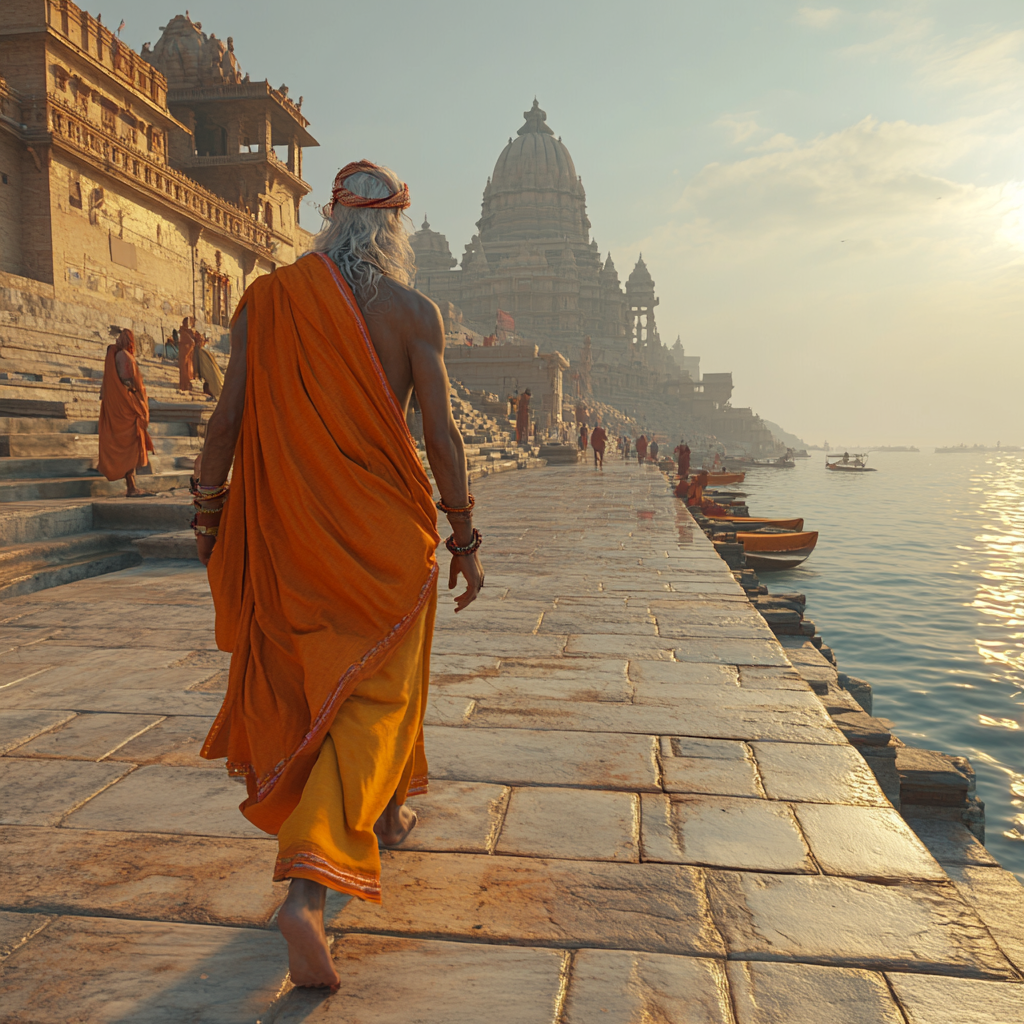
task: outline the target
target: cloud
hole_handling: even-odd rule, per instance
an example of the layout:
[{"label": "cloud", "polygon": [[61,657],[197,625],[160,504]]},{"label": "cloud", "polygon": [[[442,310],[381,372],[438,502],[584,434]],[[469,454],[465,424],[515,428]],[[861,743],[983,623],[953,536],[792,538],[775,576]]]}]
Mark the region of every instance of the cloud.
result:
[{"label": "cloud", "polygon": [[839,8],[817,8],[804,6],[798,9],[795,16],[797,23],[818,29],[826,28],[835,22],[842,12]]},{"label": "cloud", "polygon": [[733,144],[738,144],[747,140],[763,130],[755,121],[756,111],[738,114],[724,114],[715,121],[713,125],[726,128],[731,131]]},{"label": "cloud", "polygon": [[[1020,436],[1015,381],[1024,377],[1024,355],[1017,341],[1024,318],[1024,180],[975,181],[957,171],[990,147],[1024,147],[1024,126],[999,134],[985,118],[961,118],[934,125],[866,118],[837,132],[771,149],[753,147],[743,159],[710,163],[684,183],[667,220],[653,236],[635,243],[654,259],[662,294],[661,323],[667,337],[681,330],[708,370],[737,371],[737,404],[748,404],[791,431],[885,442],[885,435],[922,444],[971,427],[980,436]],[[999,366],[991,390],[963,387],[965,366]]]}]

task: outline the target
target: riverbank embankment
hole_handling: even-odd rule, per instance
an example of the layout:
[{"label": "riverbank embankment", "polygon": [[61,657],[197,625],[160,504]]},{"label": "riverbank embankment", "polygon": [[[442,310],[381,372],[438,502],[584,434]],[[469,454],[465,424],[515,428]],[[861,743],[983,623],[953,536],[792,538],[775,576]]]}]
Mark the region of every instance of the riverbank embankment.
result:
[{"label": "riverbank embankment", "polygon": [[384,905],[330,901],[329,925],[343,986],[335,996],[288,990],[274,915],[285,893],[268,880],[277,845],[238,816],[239,785],[194,753],[222,698],[228,657],[213,646],[212,609],[201,568],[186,562],[151,563],[5,602],[0,636],[11,650],[0,683],[0,785],[10,794],[0,829],[5,961],[0,971],[0,1006],[15,1021],[111,1020],[179,1021],[448,1022],[452,1020],[566,1024],[653,1019],[731,1024],[1008,1021],[1021,1005],[1024,949],[990,925],[891,804],[870,768],[733,574],[654,468],[610,459],[603,473],[585,464],[503,475],[474,484],[488,581],[478,604],[456,617],[442,588],[426,732],[432,791],[415,801],[421,823],[402,849],[383,854]]}]

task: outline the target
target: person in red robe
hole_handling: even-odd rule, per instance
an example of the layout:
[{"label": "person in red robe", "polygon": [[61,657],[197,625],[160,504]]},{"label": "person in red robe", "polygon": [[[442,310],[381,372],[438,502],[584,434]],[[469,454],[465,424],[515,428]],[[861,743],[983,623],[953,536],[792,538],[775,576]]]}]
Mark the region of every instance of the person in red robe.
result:
[{"label": "person in red robe", "polygon": [[648,443],[645,435],[641,434],[639,438],[636,441],[636,448],[638,463],[638,465],[642,465],[646,459],[647,453]]},{"label": "person in red robe", "polygon": [[125,478],[128,498],[146,495],[136,484],[135,469],[148,465],[148,453],[155,449],[148,432],[149,411],[147,394],[135,356],[135,340],[132,332],[126,329],[119,333],[116,343],[107,347],[103,379],[100,392],[101,403],[98,427],[99,443],[98,471],[110,481]]},{"label": "person in red robe", "polygon": [[678,463],[678,472],[680,479],[684,485],[687,480],[689,475],[691,454],[691,450],[683,438],[678,446],[674,449],[674,453],[677,457]]},{"label": "person in red robe", "polygon": [[529,407],[532,394],[531,389],[526,389],[518,401],[517,406],[516,437],[518,444],[529,443],[529,425],[530,421],[529,412]]},{"label": "person in red robe", "polygon": [[191,393],[191,382],[194,376],[194,353],[196,344],[191,322],[189,317],[185,317],[179,330],[178,356],[179,376],[179,391]]},{"label": "person in red robe", "polygon": [[603,427],[598,422],[591,434],[590,441],[591,446],[594,452],[594,457],[595,469],[599,466],[603,469],[603,462],[607,439],[607,434]]}]

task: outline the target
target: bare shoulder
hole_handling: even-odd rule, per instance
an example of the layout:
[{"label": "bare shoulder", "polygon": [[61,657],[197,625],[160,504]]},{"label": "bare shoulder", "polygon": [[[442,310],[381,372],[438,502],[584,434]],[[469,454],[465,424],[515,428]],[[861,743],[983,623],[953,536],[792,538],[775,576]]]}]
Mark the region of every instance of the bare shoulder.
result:
[{"label": "bare shoulder", "polygon": [[440,312],[436,304],[429,297],[412,287],[391,279],[387,279],[387,287],[396,312],[400,315],[404,322],[404,326],[418,334],[425,334],[429,337],[435,334],[444,334]]}]

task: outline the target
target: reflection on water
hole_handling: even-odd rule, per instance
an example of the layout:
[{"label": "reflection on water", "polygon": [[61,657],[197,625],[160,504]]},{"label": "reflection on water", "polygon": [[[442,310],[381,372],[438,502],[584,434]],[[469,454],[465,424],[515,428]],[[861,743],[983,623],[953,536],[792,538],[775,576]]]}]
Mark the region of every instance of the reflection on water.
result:
[{"label": "reflection on water", "polygon": [[762,574],[771,591],[802,589],[808,596],[808,615],[835,650],[842,670],[874,684],[876,714],[893,720],[895,733],[907,744],[969,756],[977,771],[979,796],[986,802],[988,847],[1004,866],[1024,876],[1024,525],[1024,455],[874,453],[870,461],[880,472],[860,475],[826,473],[821,456],[799,462],[794,470],[749,471],[744,485],[753,515],[803,515],[807,528],[821,532],[817,549],[803,567],[783,574]]}]

